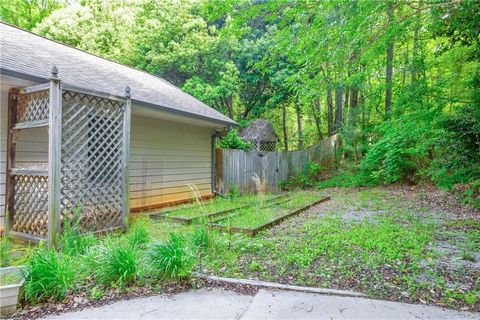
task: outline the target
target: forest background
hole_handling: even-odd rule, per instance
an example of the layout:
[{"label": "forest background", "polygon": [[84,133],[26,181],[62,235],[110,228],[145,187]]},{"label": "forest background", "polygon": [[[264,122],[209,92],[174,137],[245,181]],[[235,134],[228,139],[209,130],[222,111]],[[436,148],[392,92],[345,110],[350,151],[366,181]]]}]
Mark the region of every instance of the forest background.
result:
[{"label": "forest background", "polygon": [[[260,117],[271,121],[280,139],[280,150],[301,149],[338,132],[342,138],[341,160],[336,167],[334,185],[355,186],[395,183],[434,183],[442,188],[459,189],[467,202],[480,207],[480,1],[463,0],[375,1],[371,0],[329,1],[300,0],[296,1],[233,0],[76,0],[0,0],[0,20],[89,52],[160,76],[245,126]],[[247,145],[238,142],[234,130],[224,144],[243,148]]]}]

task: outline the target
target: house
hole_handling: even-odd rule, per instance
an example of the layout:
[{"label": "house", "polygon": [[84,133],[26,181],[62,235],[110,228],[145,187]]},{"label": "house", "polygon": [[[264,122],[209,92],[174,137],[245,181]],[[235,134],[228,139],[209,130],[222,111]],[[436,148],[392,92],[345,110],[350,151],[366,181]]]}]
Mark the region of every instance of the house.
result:
[{"label": "house", "polygon": [[29,240],[48,239],[51,244],[66,224],[78,219],[84,230],[99,232],[123,227],[129,211],[140,211],[189,200],[194,196],[208,197],[213,195],[214,131],[235,124],[232,120],[162,79],[152,75],[96,56],[0,22],[0,59],[1,89],[0,112],[0,223],[6,227],[11,236]]}]

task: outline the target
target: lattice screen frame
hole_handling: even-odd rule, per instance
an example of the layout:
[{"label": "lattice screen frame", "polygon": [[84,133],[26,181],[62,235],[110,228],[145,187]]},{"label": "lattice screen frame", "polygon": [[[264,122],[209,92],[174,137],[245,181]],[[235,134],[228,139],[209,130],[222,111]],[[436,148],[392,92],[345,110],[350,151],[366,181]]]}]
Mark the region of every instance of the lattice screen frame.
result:
[{"label": "lattice screen frame", "polygon": [[[107,220],[100,227],[89,225],[85,231],[94,232],[101,232],[124,227],[126,219],[129,214],[129,181],[128,168],[130,137],[131,107],[130,87],[125,88],[125,97],[116,96],[63,84],[57,76],[58,71],[54,66],[49,83],[12,91],[9,96],[7,151],[7,175],[6,202],[8,215],[7,229],[10,236],[32,241],[36,241],[47,237],[49,245],[53,245],[64,224],[71,221],[72,202],[87,210],[93,210],[94,204],[106,210],[113,205],[116,209],[116,222],[113,227],[108,226]],[[102,108],[105,117],[115,112],[115,118],[96,137],[95,142],[103,144],[97,150],[109,152],[107,159],[116,166],[114,171],[116,186],[115,192],[120,191],[120,195],[113,200],[121,203],[108,204],[104,201],[113,201],[107,195],[112,193],[98,187],[87,186],[91,190],[83,190],[83,197],[78,195],[69,198],[70,205],[66,205],[67,191],[71,179],[62,186],[62,178],[75,169],[61,162],[66,159],[64,151],[68,151],[69,144],[76,136],[68,135],[69,130],[68,123],[63,121],[62,115],[67,106],[68,95],[84,97],[83,105],[79,102],[75,105],[70,105],[71,121],[82,121],[80,117],[75,118],[77,106],[88,109],[83,115],[83,121],[86,113],[98,113],[96,108]],[[42,126],[48,126],[48,171],[36,170],[15,167],[15,139],[17,131]],[[32,103],[17,103],[29,95],[42,97],[42,99],[31,99]],[[107,177],[112,176],[110,168],[101,168],[100,171],[109,171]],[[27,211],[27,214],[22,216],[22,212],[16,212],[17,209]],[[102,136],[102,132],[110,133],[110,137]],[[114,140],[114,146],[109,146],[110,140]],[[112,209],[107,217],[112,219]],[[45,184],[48,194],[45,198]],[[26,223],[29,218],[34,222]],[[48,97],[48,105],[44,100]],[[100,190],[96,195],[94,190]],[[78,129],[74,125],[72,130]],[[16,201],[22,199],[21,203]]]}]

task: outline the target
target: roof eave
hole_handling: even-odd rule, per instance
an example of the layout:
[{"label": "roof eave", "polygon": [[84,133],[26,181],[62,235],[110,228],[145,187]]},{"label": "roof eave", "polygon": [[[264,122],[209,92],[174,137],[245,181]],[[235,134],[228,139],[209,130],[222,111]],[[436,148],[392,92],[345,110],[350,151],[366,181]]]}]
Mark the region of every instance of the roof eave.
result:
[{"label": "roof eave", "polygon": [[[133,99],[132,98],[132,102],[141,105],[155,109],[170,112],[179,115],[195,118],[210,122],[219,124],[225,126],[239,126],[236,122],[230,119],[230,121],[208,117],[201,115],[160,105],[158,105],[139,100]],[[37,82],[45,82],[49,80],[46,78],[31,75],[3,68],[0,67],[0,74],[17,78],[28,81]]]}]

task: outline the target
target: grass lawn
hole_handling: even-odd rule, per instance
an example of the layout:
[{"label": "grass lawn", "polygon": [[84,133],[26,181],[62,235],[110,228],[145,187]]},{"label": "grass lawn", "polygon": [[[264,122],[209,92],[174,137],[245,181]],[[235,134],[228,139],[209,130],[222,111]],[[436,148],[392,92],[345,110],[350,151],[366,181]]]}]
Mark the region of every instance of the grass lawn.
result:
[{"label": "grass lawn", "polygon": [[289,194],[287,199],[282,199],[277,202],[270,204],[269,203],[251,208],[247,208],[236,211],[234,215],[216,221],[216,223],[225,226],[243,228],[256,228],[277,218],[305,206],[322,198],[317,192],[296,192]]},{"label": "grass lawn", "polygon": [[[92,235],[77,237],[74,232],[63,236],[58,252],[41,246],[27,250],[2,240],[0,248],[0,259],[7,264],[28,264],[29,274],[24,290],[26,299],[31,305],[43,301],[52,301],[52,308],[56,308],[56,301],[71,302],[114,298],[119,293],[140,292],[160,292],[171,283],[186,283],[194,270],[212,275],[265,280],[288,284],[353,290],[362,292],[373,298],[438,305],[480,311],[480,212],[462,207],[449,193],[419,188],[390,187],[361,189],[328,189],[312,192],[289,192],[290,202],[282,198],[275,202],[260,204],[222,221],[245,227],[255,227],[277,216],[304,206],[328,195],[332,200],[320,204],[250,238],[242,234],[231,234],[209,229],[205,223],[187,225],[161,220],[151,220],[138,214],[125,233],[98,237]],[[247,203],[258,200],[252,195],[232,201],[223,199],[210,200],[204,205],[217,210],[227,205]],[[186,211],[196,212],[194,204]]]},{"label": "grass lawn", "polygon": [[[478,212],[461,209],[454,200],[439,192],[419,189],[413,190],[400,187],[388,188],[352,189],[324,189],[321,195],[330,195],[332,199],[252,238],[239,234],[232,235],[209,230],[213,244],[203,257],[198,270],[212,275],[256,279],[298,285],[357,290],[376,298],[417,303],[426,303],[480,311],[480,227]],[[276,205],[273,210],[264,207],[232,218],[236,225],[250,227],[276,214]],[[162,239],[171,230],[188,233],[199,226],[179,226],[165,222],[157,222],[152,225],[152,233]],[[295,199],[314,197],[313,193],[296,193]],[[278,214],[284,213],[281,208]]]},{"label": "grass lawn", "polygon": [[273,194],[267,194],[261,197],[258,197],[254,195],[247,195],[233,199],[217,197],[218,198],[203,201],[201,205],[195,203],[183,205],[179,207],[165,209],[159,212],[163,212],[165,217],[192,218],[205,216],[210,214],[227,210],[251,204],[261,203],[278,196]]}]

